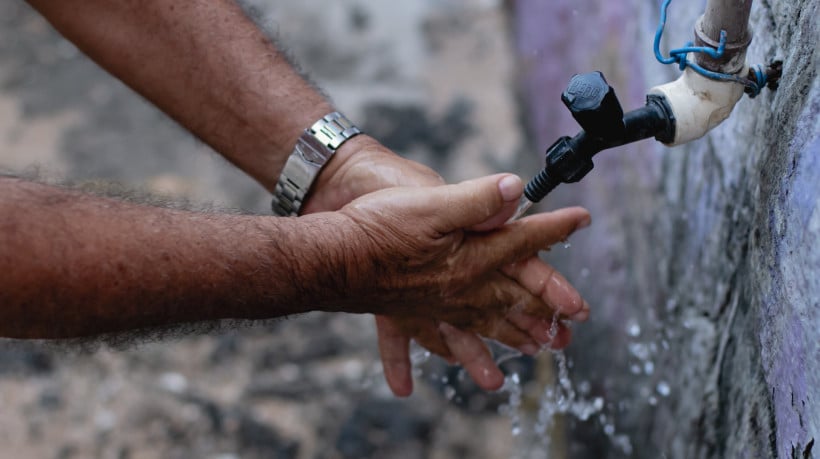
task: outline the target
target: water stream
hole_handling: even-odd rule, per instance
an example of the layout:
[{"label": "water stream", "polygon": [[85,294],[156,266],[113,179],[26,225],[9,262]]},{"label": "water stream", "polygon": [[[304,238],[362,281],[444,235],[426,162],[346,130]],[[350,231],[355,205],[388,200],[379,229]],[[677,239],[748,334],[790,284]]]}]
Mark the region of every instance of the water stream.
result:
[{"label": "water stream", "polygon": [[513,221],[518,219],[524,215],[532,206],[534,203],[528,199],[525,195],[522,195],[519,201],[519,203],[514,214],[508,221]]},{"label": "water stream", "polygon": [[[573,383],[570,373],[572,362],[563,351],[551,349],[549,342],[542,348],[542,352],[549,352],[553,369],[553,381],[545,384],[538,396],[536,409],[522,407],[522,401],[526,396],[522,379],[518,372],[512,371],[506,375],[502,387],[497,391],[506,395],[507,401],[498,407],[498,412],[510,418],[510,428],[513,436],[519,438],[517,458],[549,458],[553,439],[556,434],[553,430],[561,419],[573,419],[583,422],[593,420],[609,440],[614,448],[627,456],[632,455],[632,445],[628,436],[618,432],[615,420],[617,412],[630,408],[622,401],[607,401],[603,396],[592,394],[590,381],[580,381],[577,385]],[[629,340],[627,347],[631,358],[630,371],[635,375],[641,398],[654,407],[661,398],[669,397],[671,390],[669,383],[654,376],[654,358],[669,347],[665,339],[655,340],[647,337],[637,320],[627,321],[625,332]],[[411,353],[414,376],[423,376],[421,366],[431,357],[430,353],[414,343]],[[496,350],[494,357],[497,364],[513,359],[525,358],[516,350],[496,345],[490,347]],[[446,377],[440,380],[444,385],[444,397],[455,404],[461,402],[456,389]],[[520,218],[534,204],[522,195],[517,209],[510,221]],[[557,334],[560,318],[554,314],[550,329],[551,339]],[[589,276],[589,269],[584,269],[581,273],[582,278]],[[458,375],[459,380],[465,377],[463,368]],[[570,243],[563,242],[564,249],[570,248]]]}]

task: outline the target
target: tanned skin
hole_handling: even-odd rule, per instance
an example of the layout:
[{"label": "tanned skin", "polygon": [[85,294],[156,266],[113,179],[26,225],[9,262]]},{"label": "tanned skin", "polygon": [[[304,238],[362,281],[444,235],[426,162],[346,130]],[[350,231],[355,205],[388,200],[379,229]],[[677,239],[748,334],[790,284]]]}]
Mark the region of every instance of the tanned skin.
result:
[{"label": "tanned skin", "polygon": [[[464,230],[502,211],[505,203],[521,195],[521,181],[515,176],[501,174],[452,185],[420,188],[394,188],[363,196],[336,212],[317,213],[298,218],[284,218],[198,213],[138,205],[9,178],[0,179],[0,213],[12,216],[1,225],[0,265],[8,268],[0,280],[0,335],[18,338],[67,338],[205,320],[269,318],[317,310],[428,317],[476,331],[498,326],[511,306],[535,315],[546,315],[551,309],[544,300],[497,271],[529,257],[531,253],[556,242],[590,221],[585,210],[576,208],[557,213],[536,215],[493,232],[472,232]],[[521,335],[519,345],[529,342],[529,337]]]},{"label": "tanned skin", "polygon": [[[31,0],[32,4],[65,36],[108,71],[139,92],[271,191],[290,152],[302,130],[333,109],[332,105],[293,69],[279,50],[244,14],[234,2],[225,0],[197,0],[182,2],[171,0]],[[498,268],[490,284],[499,292],[509,289],[509,280],[543,300],[545,311],[500,308],[505,314],[481,317],[475,308],[473,320],[462,319],[449,325],[441,318],[419,313],[377,317],[380,349],[388,382],[397,395],[408,395],[412,389],[407,345],[411,336],[433,352],[462,363],[481,387],[492,389],[502,385],[502,376],[478,335],[494,338],[530,353],[548,339],[549,317],[555,310],[582,321],[588,316],[589,308],[561,275],[538,259],[534,250],[526,259]],[[148,219],[157,229],[160,221],[170,224],[163,240],[142,244],[144,255],[154,257],[139,265],[122,264],[143,285],[132,288],[152,290],[170,286],[148,282],[153,278],[137,275],[170,249],[187,245],[180,238],[194,230],[193,240],[209,241],[196,246],[172,273],[185,279],[178,286],[195,286],[196,265],[193,260],[222,260],[219,254],[248,254],[248,259],[234,261],[246,267],[256,264],[256,275],[268,279],[258,284],[260,291],[250,289],[234,299],[210,295],[218,310],[243,310],[235,304],[255,305],[286,287],[268,285],[282,281],[276,269],[312,271],[315,260],[302,257],[290,243],[282,246],[293,252],[232,250],[250,240],[270,249],[252,236],[271,226],[266,238],[305,244],[306,256],[315,256],[311,248],[321,244],[323,251],[348,243],[335,238],[323,217],[284,219],[241,217],[247,235],[235,216],[199,215],[128,206],[128,220]],[[117,244],[135,240],[135,235],[114,236],[121,227],[106,225],[123,204],[102,203],[59,189],[39,189],[36,185],[3,178],[0,206],[12,206],[15,217],[0,224],[0,238],[9,238],[8,229],[46,225],[38,234],[61,247],[59,234],[44,233],[56,215],[70,223],[64,227],[81,232],[62,235],[71,240],[92,233],[107,243],[99,246],[84,240],[84,263],[118,267],[110,261],[129,251]],[[389,187],[442,185],[442,179],[430,169],[399,157],[368,136],[360,135],[346,142],[319,175],[304,209],[306,213],[333,211],[367,193]],[[87,223],[72,221],[72,214],[42,213],[42,220],[25,220],[20,209],[50,201],[85,201],[84,216],[96,216]],[[142,308],[149,300],[179,312],[182,320],[214,319],[212,309],[185,308],[180,301],[145,296]],[[320,284],[305,283],[300,299],[287,297],[291,309],[257,311],[256,317],[274,316],[302,310]],[[516,204],[507,200],[499,211],[466,229],[485,232],[502,226]],[[24,308],[18,305],[17,314],[51,303],[50,309],[41,310],[44,317],[58,318],[45,312],[63,308],[70,299],[51,296],[50,303],[31,298]],[[114,329],[136,328],[152,324],[157,318],[148,313],[122,322]],[[84,333],[95,333],[94,323],[108,323],[85,310],[75,312],[74,321],[86,321]],[[66,274],[65,279],[52,279],[58,286],[79,280],[72,267],[61,267],[49,266],[49,272]],[[115,270],[88,285],[128,285],[112,283]],[[20,195],[34,199],[30,187],[36,188],[41,199],[22,205]],[[18,264],[19,253],[5,254],[7,263]],[[564,330],[556,345],[565,345],[569,337]],[[228,282],[229,275],[224,273],[217,281]],[[262,295],[255,302],[243,296]],[[199,285],[201,297],[209,285]],[[126,261],[138,262],[141,258],[125,257]],[[13,322],[23,327],[24,319]]]}]

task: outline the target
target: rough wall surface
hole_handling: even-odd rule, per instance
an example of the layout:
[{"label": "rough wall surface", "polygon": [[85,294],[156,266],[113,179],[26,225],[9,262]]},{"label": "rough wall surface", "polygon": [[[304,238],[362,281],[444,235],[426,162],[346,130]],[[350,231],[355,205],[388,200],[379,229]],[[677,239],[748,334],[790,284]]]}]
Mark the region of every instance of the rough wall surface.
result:
[{"label": "rough wall surface", "polygon": [[[753,2],[751,25],[755,35],[747,60],[762,63],[775,56],[784,60],[784,76],[779,90],[751,99],[743,97],[729,120],[703,139],[670,150],[651,140],[598,155],[595,170],[580,184],[563,186],[547,199],[546,207],[580,203],[593,210],[593,228],[573,239],[573,249],[552,254],[553,261],[577,284],[593,304],[594,320],[575,331],[573,378],[591,381],[593,393],[603,395],[620,431],[630,434],[635,456],[687,458],[760,457],[819,457],[814,442],[820,439],[820,250],[817,243],[820,235],[820,83],[818,76],[820,33],[818,0]],[[516,2],[518,49],[526,70],[523,81],[539,145],[547,146],[559,135],[574,134],[578,129],[557,99],[571,74],[601,69],[618,92],[625,110],[638,107],[648,87],[676,78],[678,70],[657,64],[650,49],[661,2],[633,1],[605,2],[585,0],[548,2],[524,1]],[[574,422],[572,457],[619,457],[594,422]],[[693,23],[703,9],[703,2],[672,2],[664,49],[689,41]]]}]

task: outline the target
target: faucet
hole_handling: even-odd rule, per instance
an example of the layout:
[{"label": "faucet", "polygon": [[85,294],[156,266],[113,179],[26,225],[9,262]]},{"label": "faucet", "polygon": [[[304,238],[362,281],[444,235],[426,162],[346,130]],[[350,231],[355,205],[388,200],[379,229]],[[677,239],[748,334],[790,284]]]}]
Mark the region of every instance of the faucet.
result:
[{"label": "faucet", "polygon": [[[782,62],[776,60],[766,69],[749,67],[745,61],[746,50],[751,40],[751,33],[748,29],[751,0],[745,3],[726,0],[708,0],[706,10],[695,26],[696,48],[691,42],[683,48],[671,51],[668,58],[662,56],[659,49],[661,36],[666,20],[666,12],[671,0],[664,0],[659,27],[655,36],[654,46],[656,58],[666,64],[677,62],[684,73],[676,80],[648,90],[645,106],[624,114],[613,88],[609,85],[601,72],[592,72],[573,76],[560,97],[582,129],[577,135],[561,137],[546,150],[546,166],[525,186],[524,195],[513,219],[517,218],[561,183],[578,182],[593,168],[592,156],[603,150],[652,137],[668,146],[678,145],[698,139],[727,118],[745,91],[754,98],[765,85],[775,90],[782,71]],[[687,53],[696,53],[696,61],[687,61]]]},{"label": "faucet", "polygon": [[593,169],[592,157],[600,151],[651,137],[667,144],[675,139],[675,119],[672,108],[663,95],[648,94],[645,106],[624,114],[613,88],[609,85],[600,71],[574,75],[561,96],[561,100],[581,127],[581,131],[573,137],[563,136],[547,149],[545,167],[525,186],[524,195],[530,202],[538,202],[561,183],[572,183],[580,180]]}]

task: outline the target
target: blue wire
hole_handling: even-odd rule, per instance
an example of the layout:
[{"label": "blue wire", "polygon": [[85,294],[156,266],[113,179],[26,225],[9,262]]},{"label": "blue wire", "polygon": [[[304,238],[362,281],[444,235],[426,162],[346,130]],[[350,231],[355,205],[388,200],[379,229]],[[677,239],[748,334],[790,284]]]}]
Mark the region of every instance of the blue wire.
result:
[{"label": "blue wire", "polygon": [[722,57],[725,50],[727,38],[725,30],[721,30],[718,48],[705,47],[695,47],[692,42],[688,42],[684,47],[670,50],[670,57],[663,57],[660,48],[660,43],[667,19],[667,10],[672,0],[664,0],[661,8],[659,25],[654,38],[653,47],[656,59],[663,64],[678,63],[681,71],[688,67],[702,76],[715,80],[735,82],[743,85],[749,89],[751,99],[757,96],[766,84],[767,77],[759,65],[754,67],[755,81],[729,74],[711,71],[687,59],[687,53],[704,53],[715,59]]}]

